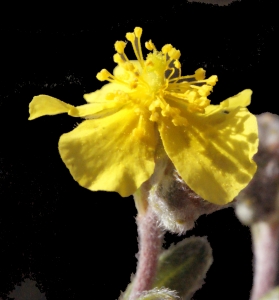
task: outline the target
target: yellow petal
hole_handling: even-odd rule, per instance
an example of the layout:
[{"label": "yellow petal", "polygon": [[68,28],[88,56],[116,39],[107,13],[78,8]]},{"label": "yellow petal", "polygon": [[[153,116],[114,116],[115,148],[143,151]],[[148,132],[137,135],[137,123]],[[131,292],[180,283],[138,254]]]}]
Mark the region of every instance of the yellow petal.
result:
[{"label": "yellow petal", "polygon": [[154,170],[154,155],[156,144],[156,138],[153,123],[134,113],[134,109],[124,108],[113,114],[100,119],[85,120],[76,128],[72,131],[61,136],[59,143],[59,151],[62,159],[68,168],[74,179],[82,186],[94,191],[100,190],[113,191],[117,191],[121,196],[125,197],[134,193],[140,186],[145,181],[150,177]]},{"label": "yellow petal", "polygon": [[131,91],[129,87],[126,85],[118,83],[107,83],[109,84],[105,84],[101,89],[91,93],[85,94],[83,96],[86,101],[90,103],[102,101],[110,101],[106,99],[107,94],[112,93],[118,91],[126,92],[130,92]]},{"label": "yellow petal", "polygon": [[238,107],[245,107],[249,105],[251,101],[252,90],[248,89],[246,89],[234,96],[230,97],[223,101],[218,105],[210,105],[205,108],[205,112],[204,116],[212,118],[217,118],[217,120],[220,116],[219,112],[222,111],[226,113],[231,111]]},{"label": "yellow petal", "polygon": [[98,118],[106,116],[116,112],[124,106],[123,104],[112,101],[108,102],[104,101],[106,102],[100,102],[90,103],[83,105],[75,107],[72,107],[68,112],[69,115],[75,117],[94,118]]},{"label": "yellow petal", "polygon": [[67,112],[72,109],[74,109],[74,106],[68,104],[60,100],[50,96],[46,95],[40,95],[33,97],[33,98],[29,105],[29,111],[30,115],[29,120],[32,120],[36,118],[40,117],[44,115],[54,115]]},{"label": "yellow petal", "polygon": [[239,106],[243,107],[247,107],[250,104],[251,100],[252,90],[248,89],[246,89],[236,95],[225,100],[220,103],[220,106],[225,109],[229,110],[229,111]]},{"label": "yellow petal", "polygon": [[96,118],[102,117],[113,113],[120,109],[124,105],[113,101],[107,101],[92,103],[87,104],[75,107],[60,100],[56,98],[46,95],[38,95],[40,96],[35,96],[29,105],[29,110],[30,114],[29,121],[39,117],[46,115],[53,115],[63,113],[67,113],[71,116],[75,117]]},{"label": "yellow petal", "polygon": [[253,155],[257,152],[258,141],[257,124],[255,116],[249,113],[247,109],[242,107],[237,108],[228,113],[224,113],[222,107],[214,106],[214,112],[211,111],[209,116],[202,114],[193,114],[185,113],[181,114],[189,121],[189,126],[175,126],[167,119],[163,119],[164,122],[160,124],[159,129],[165,150],[183,179],[195,192],[209,202],[222,205],[232,201],[237,195],[249,182],[252,178],[256,170],[256,165],[252,159]]}]

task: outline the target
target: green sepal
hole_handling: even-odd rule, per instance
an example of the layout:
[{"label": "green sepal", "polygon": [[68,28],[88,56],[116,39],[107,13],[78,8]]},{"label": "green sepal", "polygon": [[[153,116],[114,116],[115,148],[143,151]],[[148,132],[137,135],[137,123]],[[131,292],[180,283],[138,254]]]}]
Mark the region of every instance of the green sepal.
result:
[{"label": "green sepal", "polygon": [[158,265],[156,277],[153,287],[160,288],[165,287],[171,290],[177,291],[178,295],[183,299],[187,299],[189,297],[202,286],[206,273],[213,261],[212,252],[210,245],[204,237],[192,237],[183,240],[176,245],[171,247],[160,255]]}]

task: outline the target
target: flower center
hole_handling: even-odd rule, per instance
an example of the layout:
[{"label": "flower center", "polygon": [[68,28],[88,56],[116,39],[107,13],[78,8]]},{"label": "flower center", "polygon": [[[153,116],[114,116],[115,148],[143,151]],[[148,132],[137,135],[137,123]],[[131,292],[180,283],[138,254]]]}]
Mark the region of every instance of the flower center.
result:
[{"label": "flower center", "polygon": [[157,51],[151,40],[145,43],[145,47],[152,52],[148,54],[145,61],[143,57],[140,40],[142,33],[142,28],[136,27],[133,33],[127,33],[126,37],[132,44],[137,60],[131,61],[128,59],[124,51],[126,43],[118,40],[115,44],[115,48],[117,52],[114,56],[114,61],[119,65],[115,69],[113,75],[104,69],[97,74],[97,78],[102,81],[106,80],[118,85],[119,89],[112,93],[107,94],[107,100],[115,100],[125,102],[132,102],[135,106],[135,113],[140,114],[149,115],[149,120],[156,122],[162,117],[170,117],[175,126],[185,126],[188,124],[186,118],[181,116],[178,108],[169,106],[171,102],[186,105],[189,111],[197,113],[204,113],[205,109],[211,102],[207,98],[217,81],[217,76],[212,76],[205,80],[205,71],[201,68],[196,71],[194,75],[186,76],[181,76],[180,51],[176,49],[170,44],[164,45],[161,51]]}]

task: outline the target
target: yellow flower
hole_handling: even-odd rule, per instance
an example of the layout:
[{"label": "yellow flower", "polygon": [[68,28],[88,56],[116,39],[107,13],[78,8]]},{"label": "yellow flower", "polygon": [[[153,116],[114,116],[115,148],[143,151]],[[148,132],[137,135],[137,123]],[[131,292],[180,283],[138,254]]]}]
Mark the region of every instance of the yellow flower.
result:
[{"label": "yellow flower", "polygon": [[124,52],[126,42],[116,41],[114,60],[118,65],[114,70],[113,75],[104,69],[96,75],[100,81],[106,80],[110,82],[95,92],[83,95],[88,104],[75,107],[50,96],[43,95],[35,96],[30,104],[30,120],[45,115],[52,115],[66,112],[72,116],[86,119],[72,131],[62,135],[59,141],[59,150],[61,157],[76,181],[81,185],[93,191],[99,190],[116,191],[124,197],[131,195],[153,174],[156,160],[163,146],[164,150],[185,182],[199,195],[210,202],[218,204],[228,203],[248,184],[256,170],[256,166],[252,159],[257,150],[258,139],[256,118],[245,107],[250,104],[252,90],[246,90],[224,101],[219,105],[211,105],[207,97],[216,83],[217,75],[205,80],[205,71],[200,68],[192,76],[181,76],[180,52],[169,44],[165,45],[161,51],[157,51],[151,40],[144,45],[151,51],[144,60],[140,41],[142,28],[136,27],[133,33],[127,33],[126,37],[132,44],[137,60],[129,60]]}]

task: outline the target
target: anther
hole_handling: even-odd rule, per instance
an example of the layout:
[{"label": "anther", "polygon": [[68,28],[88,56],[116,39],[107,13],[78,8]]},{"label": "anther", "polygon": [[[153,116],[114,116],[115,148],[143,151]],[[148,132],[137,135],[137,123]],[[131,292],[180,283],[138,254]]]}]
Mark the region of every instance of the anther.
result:
[{"label": "anther", "polygon": [[153,51],[151,50],[156,50],[155,46],[150,39],[148,42],[145,42],[145,46],[148,50]]},{"label": "anther", "polygon": [[171,59],[175,60],[179,59],[181,55],[180,50],[178,50],[174,48],[173,48],[168,52],[168,56],[169,55]]},{"label": "anther", "polygon": [[128,71],[134,72],[136,69],[134,65],[130,62],[125,62],[127,63],[123,64],[123,68]]},{"label": "anther", "polygon": [[133,43],[135,41],[135,37],[134,33],[127,33],[126,36],[127,40]]},{"label": "anther", "polygon": [[121,54],[125,53],[124,52],[125,46],[126,48],[126,43],[123,41],[116,41],[114,46],[116,51]]},{"label": "anther", "polygon": [[210,100],[205,97],[201,97],[199,100],[199,101],[198,105],[202,108],[204,108],[208,106],[209,104],[210,106]]},{"label": "anther", "polygon": [[138,86],[138,82],[136,81],[132,81],[129,83],[129,87],[132,89],[134,89]]},{"label": "anther", "polygon": [[212,86],[215,86],[217,81],[218,81],[218,77],[215,75],[213,75],[209,77],[206,81],[206,83]]},{"label": "anther", "polygon": [[112,76],[111,73],[109,73],[106,69],[102,69],[96,76],[98,80],[103,81],[108,80],[108,78]]},{"label": "anther", "polygon": [[205,77],[205,70],[202,68],[200,68],[196,70],[195,73],[195,79],[198,80],[203,80]]},{"label": "anther", "polygon": [[152,112],[152,113],[149,119],[150,121],[157,122],[159,119],[159,113],[157,112]]},{"label": "anther", "polygon": [[200,87],[199,86],[198,92],[200,96],[208,96],[212,90],[213,88],[212,86],[208,85],[204,85]]},{"label": "anther", "polygon": [[194,102],[194,101],[197,97],[197,92],[195,91],[187,91],[186,93],[185,91],[185,96],[186,96],[188,101],[193,102]]},{"label": "anther", "polygon": [[134,32],[136,37],[139,38],[141,37],[142,33],[142,28],[140,27],[135,27]]},{"label": "anther", "polygon": [[149,106],[149,110],[151,111],[153,111],[157,108],[160,107],[160,103],[161,104],[159,100],[157,100],[153,101]]},{"label": "anther", "polygon": [[161,48],[163,54],[167,54],[173,47],[171,44],[167,44],[163,46],[162,49]]},{"label": "anther", "polygon": [[174,65],[177,69],[180,69],[181,67],[181,63],[177,60],[175,60]]}]

